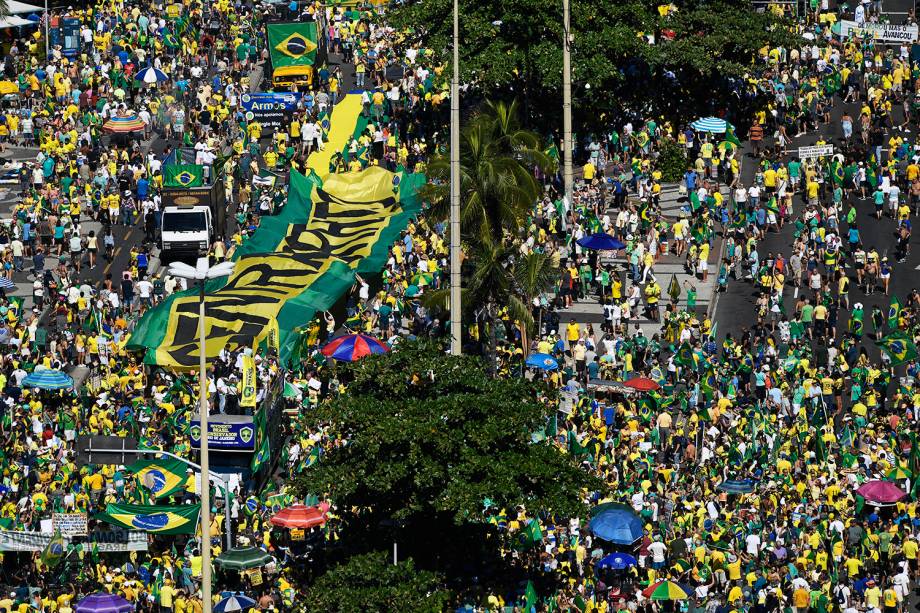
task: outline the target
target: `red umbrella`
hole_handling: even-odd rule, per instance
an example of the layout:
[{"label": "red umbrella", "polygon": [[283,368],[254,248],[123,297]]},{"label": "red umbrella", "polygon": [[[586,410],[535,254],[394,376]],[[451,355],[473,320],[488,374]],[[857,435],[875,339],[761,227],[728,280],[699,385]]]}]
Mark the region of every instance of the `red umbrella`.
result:
[{"label": "red umbrella", "polygon": [[646,377],[635,377],[625,382],[625,386],[626,386],[639,391],[647,392],[661,389],[661,386],[653,380]]},{"label": "red umbrella", "polygon": [[301,529],[324,525],[327,520],[326,512],[328,511],[328,505],[324,503],[317,506],[308,506],[301,504],[296,504],[282,510],[273,516],[270,521],[272,525],[287,528],[299,528]]},{"label": "red umbrella", "polygon": [[902,490],[893,483],[887,481],[876,480],[867,482],[855,491],[868,501],[872,503],[892,504],[907,496],[907,493]]}]

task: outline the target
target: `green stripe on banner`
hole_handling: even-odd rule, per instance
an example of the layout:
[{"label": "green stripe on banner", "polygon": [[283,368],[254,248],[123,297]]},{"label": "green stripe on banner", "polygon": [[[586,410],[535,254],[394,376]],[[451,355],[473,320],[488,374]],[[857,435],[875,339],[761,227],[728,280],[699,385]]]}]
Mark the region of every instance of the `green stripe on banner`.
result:
[{"label": "green stripe on banner", "polygon": [[[359,173],[331,175],[323,183],[292,172],[289,201],[277,218],[267,218],[252,239],[240,247],[235,257],[236,269],[230,279],[210,281],[206,286],[206,356],[212,360],[226,344],[233,349],[252,346],[276,318],[279,324],[281,361],[287,363],[295,344],[290,333],[320,310],[329,309],[353,285],[356,272],[366,274],[381,270],[391,245],[421,208],[418,192],[425,180],[422,175],[395,174],[374,166]],[[179,370],[198,368],[198,297],[194,289],[169,298],[142,318],[129,342],[128,349],[145,351],[145,362]]]}]

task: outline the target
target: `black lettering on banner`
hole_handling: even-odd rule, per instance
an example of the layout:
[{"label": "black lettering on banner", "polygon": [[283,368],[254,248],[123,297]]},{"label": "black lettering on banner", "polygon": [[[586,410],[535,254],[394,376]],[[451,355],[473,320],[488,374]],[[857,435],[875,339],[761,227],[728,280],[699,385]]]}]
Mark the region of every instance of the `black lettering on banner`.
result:
[{"label": "black lettering on banner", "polygon": [[[317,187],[314,192],[310,220],[305,224],[295,224],[288,227],[287,235],[274,253],[245,256],[237,262],[236,271],[223,288],[206,296],[206,335],[218,348],[228,344],[232,347],[251,346],[280,311],[285,301],[298,295],[317,281],[336,260],[353,270],[370,253],[383,230],[401,207],[395,195],[380,200],[362,201],[348,201]],[[198,364],[198,297],[190,296],[176,300],[171,307],[175,323],[172,338],[165,338],[161,345],[179,367],[191,368]]]}]

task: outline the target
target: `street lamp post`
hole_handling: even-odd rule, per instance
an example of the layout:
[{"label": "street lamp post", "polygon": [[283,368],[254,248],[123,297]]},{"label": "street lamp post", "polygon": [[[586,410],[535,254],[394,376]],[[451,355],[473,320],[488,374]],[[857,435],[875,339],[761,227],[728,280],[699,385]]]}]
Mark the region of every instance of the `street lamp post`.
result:
[{"label": "street lamp post", "polygon": [[[234,264],[230,262],[222,262],[210,268],[207,257],[198,258],[195,268],[182,262],[176,262],[169,265],[169,274],[175,277],[196,281],[200,287],[199,302],[199,416],[202,435],[200,439],[200,461],[202,477],[201,500],[202,568],[202,613],[211,613],[212,604],[211,599],[210,482],[204,476],[209,474],[208,441],[208,422],[209,406],[207,400],[207,384],[206,333],[205,318],[206,314],[205,291],[206,280],[227,276],[233,272]],[[225,512],[229,512],[229,505]]]},{"label": "street lamp post", "polygon": [[[563,174],[566,203],[567,207],[572,207],[573,187],[573,165],[572,122],[571,79],[571,48],[572,38],[570,20],[570,0],[563,0]],[[562,223],[565,224],[564,213]]]},{"label": "street lamp post", "polygon": [[450,144],[450,313],[451,353],[456,356],[462,354],[461,281],[460,241],[461,235],[460,210],[460,156],[459,145],[460,141],[459,94],[459,21],[458,0],[453,0],[453,72],[450,89],[451,109]]}]

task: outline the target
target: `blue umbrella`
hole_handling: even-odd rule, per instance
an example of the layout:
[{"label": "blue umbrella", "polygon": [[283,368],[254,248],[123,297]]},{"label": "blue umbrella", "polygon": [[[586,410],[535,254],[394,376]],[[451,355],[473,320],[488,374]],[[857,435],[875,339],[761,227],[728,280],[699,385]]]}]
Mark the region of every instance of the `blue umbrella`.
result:
[{"label": "blue umbrella", "polygon": [[723,119],[712,117],[707,117],[705,118],[701,118],[691,123],[691,127],[696,131],[701,132],[705,132],[721,134],[726,132],[730,125],[728,122]]},{"label": "blue umbrella", "polygon": [[214,613],[231,613],[239,611],[244,611],[256,607],[256,602],[252,599],[242,594],[237,594],[232,596],[225,598],[212,608]]},{"label": "blue umbrella", "polygon": [[135,80],[150,84],[168,81],[169,77],[161,71],[149,65],[148,67],[139,71],[135,77]]},{"label": "blue umbrella", "polygon": [[717,489],[732,494],[744,494],[754,492],[754,482],[748,478],[743,480],[725,480],[717,486]]},{"label": "blue umbrella", "polygon": [[0,276],[0,290],[7,291],[18,289],[17,288],[14,282],[10,279],[4,276]]},{"label": "blue umbrella", "polygon": [[619,508],[608,508],[591,518],[589,526],[591,531],[597,538],[616,544],[631,545],[644,536],[644,526],[642,521],[635,513],[630,510]]},{"label": "blue umbrella", "polygon": [[558,368],[558,364],[557,360],[548,354],[540,353],[534,353],[529,356],[526,361],[527,366],[544,370],[554,370]]},{"label": "blue umbrella", "polygon": [[615,552],[606,556],[599,561],[597,565],[597,569],[602,569],[607,568],[615,570],[622,570],[632,566],[636,566],[637,562],[636,558],[629,554],[619,552]]},{"label": "blue umbrella", "polygon": [[598,250],[619,250],[625,247],[624,243],[606,233],[602,232],[583,237],[577,241],[579,245],[587,249]]},{"label": "blue umbrella", "polygon": [[48,369],[37,370],[27,375],[22,382],[22,387],[37,388],[47,390],[59,390],[72,388],[74,383],[73,379],[68,375],[58,370]]}]

